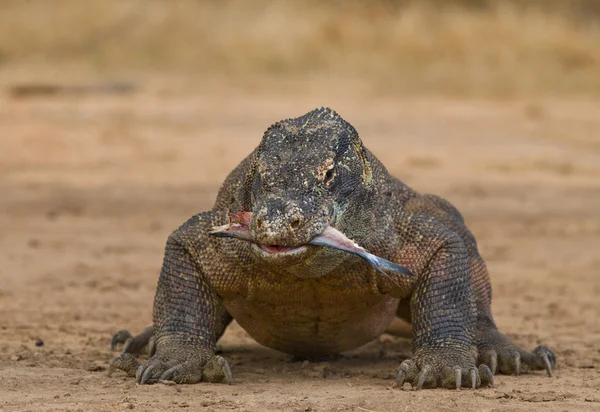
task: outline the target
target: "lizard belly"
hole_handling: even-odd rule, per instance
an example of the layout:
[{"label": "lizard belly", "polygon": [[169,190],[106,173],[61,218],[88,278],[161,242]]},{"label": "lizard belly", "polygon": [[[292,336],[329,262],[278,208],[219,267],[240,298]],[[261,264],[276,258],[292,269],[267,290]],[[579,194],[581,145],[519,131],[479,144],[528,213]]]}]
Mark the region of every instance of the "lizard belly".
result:
[{"label": "lizard belly", "polygon": [[246,330],[258,343],[283,352],[301,356],[321,356],[335,354],[356,348],[376,338],[387,329],[395,315],[399,300],[370,290],[353,290],[344,287],[336,291],[335,285],[325,285],[317,280],[299,280],[296,285],[271,285],[267,288],[258,287],[245,297],[239,296],[224,301],[225,307],[242,328]]}]

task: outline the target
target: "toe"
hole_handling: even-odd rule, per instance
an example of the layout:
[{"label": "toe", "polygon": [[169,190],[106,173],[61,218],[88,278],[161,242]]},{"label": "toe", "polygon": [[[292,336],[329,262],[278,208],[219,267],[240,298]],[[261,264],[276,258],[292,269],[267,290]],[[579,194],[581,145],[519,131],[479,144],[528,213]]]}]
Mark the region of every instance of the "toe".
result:
[{"label": "toe", "polygon": [[445,367],[442,372],[439,380],[438,381],[438,386],[443,387],[449,389],[454,389],[459,390],[462,386],[462,370],[459,366],[453,367]]},{"label": "toe", "polygon": [[492,370],[485,364],[481,364],[478,369],[480,378],[481,380],[481,385],[484,386],[493,387],[494,385],[494,376]]},{"label": "toe", "polygon": [[194,384],[202,381],[202,367],[195,362],[186,362],[186,363],[175,366],[169,369],[162,374],[161,379],[164,380],[171,380],[179,384]]},{"label": "toe", "polygon": [[136,379],[138,383],[142,385],[147,384],[151,384],[156,383],[166,370],[167,370],[171,367],[164,363],[159,360],[153,360],[151,359],[147,365],[144,365],[138,368],[136,372]]},{"label": "toe", "polygon": [[135,348],[134,339],[132,338],[128,338],[124,343],[122,351],[126,353],[136,353]]},{"label": "toe", "polygon": [[[180,384],[193,384],[201,381],[217,383],[218,382],[225,382],[231,385],[232,377],[231,370],[226,360],[220,356],[215,356],[204,365],[196,360],[184,362],[167,369],[161,374],[159,380],[163,381],[173,381]],[[152,375],[159,376],[155,370]]]},{"label": "toe", "polygon": [[491,370],[492,374],[496,374],[498,365],[498,355],[496,351],[492,349],[493,350],[488,350],[480,354],[479,363],[482,364],[486,364],[489,368]]},{"label": "toe", "polygon": [[136,376],[136,370],[139,366],[138,360],[132,355],[128,353],[123,353],[113,359],[109,365],[108,372],[109,377],[115,370],[121,370],[125,372],[130,376]]},{"label": "toe", "polygon": [[213,382],[213,383],[220,382],[225,382],[231,385],[232,379],[232,375],[231,370],[227,362],[222,356],[216,356],[204,366],[201,377],[202,381]]},{"label": "toe", "polygon": [[421,370],[419,375],[416,389],[419,390],[425,387],[435,387],[436,382],[435,381],[435,376],[431,367],[426,364]]},{"label": "toe", "polygon": [[144,371],[141,376],[139,383],[143,385],[146,384],[153,383],[152,379],[154,375],[155,369],[157,369],[157,365],[149,365]]},{"label": "toe", "polygon": [[519,351],[514,351],[510,352],[503,353],[499,355],[499,371],[503,374],[509,375],[513,374],[517,376],[521,373],[521,357]]},{"label": "toe", "polygon": [[544,346],[540,345],[533,350],[533,354],[536,360],[536,364],[532,366],[536,369],[545,369],[548,377],[552,377],[552,371],[556,365],[556,358],[553,352],[548,348]]},{"label": "toe", "polygon": [[398,370],[396,378],[396,383],[401,389],[405,382],[409,382],[413,386],[415,385],[418,374],[418,368],[415,363],[411,360],[404,360],[401,364]]},{"label": "toe", "polygon": [[549,359],[547,354],[543,353],[545,354],[540,355],[542,356],[542,360],[544,363],[547,374],[548,377],[552,377],[552,367]]},{"label": "toe", "polygon": [[515,376],[519,376],[521,371],[521,357],[519,353],[517,352],[516,351],[513,355],[514,361],[514,374]]},{"label": "toe", "polygon": [[154,337],[153,337],[149,340],[148,347],[148,355],[149,357],[153,357],[156,352],[156,341]]},{"label": "toe", "polygon": [[222,371],[224,375],[224,380],[227,384],[231,385],[233,381],[233,379],[231,369],[228,363],[225,359],[220,356],[216,356],[216,360],[217,362],[221,367]]},{"label": "toe", "polygon": [[132,338],[132,335],[126,330],[119,330],[113,337],[111,341],[111,350],[116,350],[117,345],[125,343],[128,339]]},{"label": "toe", "polygon": [[460,368],[456,368],[455,371],[455,386],[458,391],[462,386],[462,372]]},{"label": "toe", "polygon": [[174,379],[177,374],[177,373],[181,367],[181,365],[177,365],[167,370],[161,375],[159,380],[169,381],[174,380]]},{"label": "toe", "polygon": [[148,367],[148,365],[147,364],[142,364],[137,368],[135,376],[136,377],[136,381],[139,385],[141,382],[142,377]]},{"label": "toe", "polygon": [[471,368],[468,372],[465,377],[465,386],[473,389],[477,389],[480,385],[481,387],[481,382],[478,371],[476,368]]}]

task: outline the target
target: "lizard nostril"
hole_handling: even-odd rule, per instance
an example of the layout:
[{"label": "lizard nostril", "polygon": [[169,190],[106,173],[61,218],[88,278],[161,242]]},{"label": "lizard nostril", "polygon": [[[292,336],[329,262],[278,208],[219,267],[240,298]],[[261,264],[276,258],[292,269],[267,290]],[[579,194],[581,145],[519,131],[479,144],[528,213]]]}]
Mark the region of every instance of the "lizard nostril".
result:
[{"label": "lizard nostril", "polygon": [[263,222],[262,218],[257,218],[256,221],[256,225],[259,229],[260,228],[263,226]]},{"label": "lizard nostril", "polygon": [[300,226],[300,222],[301,224],[300,218],[295,218],[291,221],[290,225],[292,229],[296,229]]}]

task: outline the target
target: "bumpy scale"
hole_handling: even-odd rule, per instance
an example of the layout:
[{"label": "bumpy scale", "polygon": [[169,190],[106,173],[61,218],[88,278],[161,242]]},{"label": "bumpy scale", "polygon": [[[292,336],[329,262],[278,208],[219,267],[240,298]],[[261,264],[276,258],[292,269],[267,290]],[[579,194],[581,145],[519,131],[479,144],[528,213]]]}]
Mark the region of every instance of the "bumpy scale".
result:
[{"label": "bumpy scale", "polygon": [[[491,287],[487,269],[478,251],[476,242],[460,214],[449,202],[435,195],[421,195],[389,174],[383,165],[364,146],[354,127],[330,109],[323,108],[272,125],[265,133],[259,146],[225,179],[212,210],[195,215],[169,236],[154,302],[153,326],[134,338],[125,330],[114,335],[113,346],[124,342],[124,351],[112,361],[109,371],[124,370],[143,384],[166,380],[186,383],[231,381],[232,375],[225,358],[215,355],[216,343],[233,318],[260,344],[301,357],[316,357],[343,352],[367,343],[385,331],[395,315],[413,324],[413,358],[401,363],[396,378],[401,387],[406,381],[417,388],[432,387],[460,388],[492,385],[494,373],[519,374],[521,369],[546,370],[550,376],[556,361],[553,352],[541,345],[530,353],[519,348],[497,330],[490,311]],[[372,255],[406,269],[381,273],[361,256],[321,245],[316,241],[322,233],[340,233]],[[213,228],[231,225],[231,215],[245,216],[244,239],[211,236]],[[135,356],[148,346],[151,358],[142,365]]]}]

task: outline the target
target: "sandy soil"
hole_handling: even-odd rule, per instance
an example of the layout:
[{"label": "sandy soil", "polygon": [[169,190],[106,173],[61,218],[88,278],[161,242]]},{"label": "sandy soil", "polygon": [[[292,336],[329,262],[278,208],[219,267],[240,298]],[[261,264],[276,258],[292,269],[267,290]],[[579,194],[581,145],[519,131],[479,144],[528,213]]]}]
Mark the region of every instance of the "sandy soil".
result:
[{"label": "sandy soil", "polygon": [[[127,97],[60,98],[29,100],[0,99],[0,411],[207,410],[271,411],[600,410],[600,279],[600,105],[596,102],[525,101],[515,102],[464,102],[429,99],[399,100],[348,95],[305,97],[154,90]],[[108,346],[112,334],[123,327],[137,332],[150,322],[153,297],[165,240],[169,233],[192,214],[210,207],[221,180],[258,142],[264,129],[277,119],[299,115],[319,105],[331,105],[356,126],[366,143],[393,173],[420,191],[442,194],[460,207],[477,238],[491,271],[494,292],[493,311],[499,327],[526,349],[544,343],[554,349],[559,366],[550,380],[541,373],[498,377],[495,389],[451,391],[445,390],[409,391],[392,388],[392,379],[398,363],[411,355],[410,341],[385,334],[377,341],[325,363],[294,363],[289,356],[259,346],[234,323],[220,344],[234,371],[234,385],[139,386],[121,374],[108,378],[104,370],[114,354]]]}]

